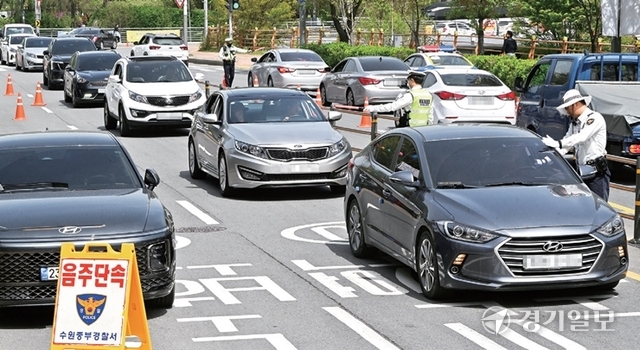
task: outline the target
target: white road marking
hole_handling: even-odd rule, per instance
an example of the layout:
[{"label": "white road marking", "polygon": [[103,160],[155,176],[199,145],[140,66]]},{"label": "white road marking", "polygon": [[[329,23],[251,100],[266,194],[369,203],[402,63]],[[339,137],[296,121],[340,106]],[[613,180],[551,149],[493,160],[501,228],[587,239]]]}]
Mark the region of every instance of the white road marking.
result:
[{"label": "white road marking", "polygon": [[231,267],[240,267],[253,266],[249,263],[238,263],[236,264],[227,264],[209,265],[205,265],[187,266],[187,269],[199,269],[214,268],[221,275],[225,276],[238,275]]},{"label": "white road marking", "polygon": [[362,265],[352,265],[336,266],[332,266],[316,267],[309,263],[308,261],[304,260],[292,260],[292,262],[304,271],[330,270],[333,269],[354,269],[363,268],[366,266]]},{"label": "white road marking", "polygon": [[72,130],[78,130],[78,128],[74,126],[71,125],[67,125],[68,128]]},{"label": "white road marking", "polygon": [[27,97],[31,98],[35,96],[31,94],[27,94]]},{"label": "white road marking", "polygon": [[173,307],[189,307],[194,306],[190,303],[193,301],[211,301],[216,299],[213,297],[195,297],[193,298],[175,298],[174,300]]},{"label": "white road marking", "polygon": [[248,335],[228,336],[206,337],[196,338],[192,338],[193,343],[194,342],[226,341],[243,340],[247,340],[264,339],[268,341],[274,348],[278,350],[297,350],[282,334],[278,333],[279,334],[258,334]]},{"label": "white road marking", "polygon": [[[509,328],[507,328],[499,334],[506,339],[526,349],[535,350],[549,350],[549,349],[536,343],[533,341],[518,333]],[[484,325],[495,333],[497,333],[495,327],[491,322],[488,322]]]},{"label": "white road marking", "polygon": [[197,217],[201,220],[206,224],[211,225],[217,224],[219,223],[202,211],[189,202],[184,200],[180,200],[176,202],[179,204],[191,213]]},{"label": "white road marking", "polygon": [[176,245],[175,249],[180,249],[187,246],[191,243],[191,240],[185,237],[176,235]]},{"label": "white road marking", "polygon": [[479,346],[487,350],[508,350],[501,346],[490,339],[470,328],[460,323],[450,323],[444,325],[461,335],[470,340]]},{"label": "white road marking", "polygon": [[615,297],[611,294],[604,294],[600,295],[596,295],[580,297],[565,297],[543,298],[533,299],[538,302],[553,301],[572,301],[583,306],[592,310],[603,311],[609,310],[609,308],[599,303],[593,301],[592,299],[597,298],[603,298],[605,299]]},{"label": "white road marking", "polygon": [[52,114],[54,112],[49,109],[45,107],[41,107],[43,111],[44,110],[47,114],[48,113]]},{"label": "white road marking", "polygon": [[394,345],[365,324],[351,315],[346,311],[339,307],[324,307],[323,309],[328,312],[357,333],[376,348],[382,350],[399,350],[399,348]]},{"label": "white road marking", "polygon": [[231,332],[237,332],[238,330],[236,326],[230,320],[245,319],[250,319],[263,318],[259,315],[239,315],[237,316],[220,316],[204,317],[182,318],[177,319],[178,322],[192,322],[211,321],[220,333]]}]

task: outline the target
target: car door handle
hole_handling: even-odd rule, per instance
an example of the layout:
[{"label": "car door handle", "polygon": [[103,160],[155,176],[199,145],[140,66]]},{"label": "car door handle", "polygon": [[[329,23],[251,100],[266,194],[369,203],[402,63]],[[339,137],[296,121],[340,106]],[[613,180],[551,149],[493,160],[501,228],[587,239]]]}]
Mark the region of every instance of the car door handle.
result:
[{"label": "car door handle", "polygon": [[389,198],[391,195],[391,191],[387,190],[388,189],[383,189],[382,192],[383,197],[385,198]]}]

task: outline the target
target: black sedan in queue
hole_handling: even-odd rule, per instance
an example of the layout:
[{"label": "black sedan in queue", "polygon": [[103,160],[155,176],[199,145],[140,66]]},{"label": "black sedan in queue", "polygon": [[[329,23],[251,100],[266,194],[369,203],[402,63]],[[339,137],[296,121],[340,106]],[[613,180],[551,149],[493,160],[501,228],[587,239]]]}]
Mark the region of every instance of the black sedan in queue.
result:
[{"label": "black sedan in queue", "polygon": [[115,63],[122,56],[115,51],[86,51],[73,53],[68,66],[65,67],[63,92],[65,102],[71,102],[74,108],[84,104],[104,104],[104,94],[110,73]]},{"label": "black sedan in queue", "polygon": [[43,52],[43,85],[47,86],[50,90],[56,89],[64,83],[64,76],[65,68],[69,62],[72,55],[78,51],[96,51],[96,47],[90,39],[79,37],[62,37],[60,38],[55,38]]},{"label": "black sedan in queue", "polygon": [[160,181],[158,174],[152,169],[147,169],[143,178],[139,173],[129,154],[116,137],[109,133],[72,131],[46,131],[0,135],[0,306],[52,305],[55,301],[62,243],[73,242],[79,251],[89,242],[106,242],[119,251],[122,243],[134,243],[144,297],[152,307],[171,308],[175,295],[175,275],[176,265],[174,223],[171,214],[153,191]]},{"label": "black sedan in queue", "polygon": [[385,133],[373,141],[352,159],[349,168],[344,207],[351,251],[357,257],[366,257],[370,247],[378,248],[416,271],[423,294],[432,300],[443,297],[452,289],[483,290],[528,290],[591,287],[604,290],[614,288],[625,277],[628,266],[628,255],[625,231],[621,218],[607,202],[591,192],[583,181],[596,175],[591,167],[579,167],[581,176],[559,152],[544,145],[540,137],[527,130],[505,125],[456,124],[394,129]]}]

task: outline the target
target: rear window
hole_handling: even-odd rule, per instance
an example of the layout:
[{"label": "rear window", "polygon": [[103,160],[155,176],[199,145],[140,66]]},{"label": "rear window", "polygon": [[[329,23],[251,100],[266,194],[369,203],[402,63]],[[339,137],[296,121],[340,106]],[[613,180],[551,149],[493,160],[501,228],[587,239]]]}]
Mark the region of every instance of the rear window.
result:
[{"label": "rear window", "polygon": [[178,46],[182,45],[182,41],[180,38],[162,37],[156,37],[152,39],[153,43],[154,43],[158,45],[169,46]]},{"label": "rear window", "polygon": [[381,57],[379,58],[375,58],[359,59],[361,65],[364,71],[385,71],[408,70],[409,68],[402,60],[386,57]]},{"label": "rear window", "polygon": [[126,80],[130,82],[143,83],[172,82],[177,82],[192,81],[193,79],[189,71],[182,62],[175,60],[165,60],[161,61],[140,61],[130,63],[127,67]]},{"label": "rear window", "polygon": [[318,54],[310,52],[281,52],[280,55],[282,61],[287,62],[305,61],[316,62],[323,62],[322,58]]},{"label": "rear window", "polygon": [[464,66],[471,66],[471,64],[463,58],[458,56],[430,56],[430,58],[436,66],[437,65],[443,65]]},{"label": "rear window", "polygon": [[445,85],[452,86],[483,86],[488,87],[503,86],[502,82],[494,76],[485,74],[442,74],[441,72],[441,77]]},{"label": "rear window", "polygon": [[51,55],[70,55],[78,51],[95,51],[96,49],[95,45],[91,41],[82,39],[84,40],[66,40],[56,41],[53,45]]},{"label": "rear window", "polygon": [[27,39],[25,45],[29,48],[44,47],[48,46],[52,39],[50,38],[35,38],[31,39]]}]

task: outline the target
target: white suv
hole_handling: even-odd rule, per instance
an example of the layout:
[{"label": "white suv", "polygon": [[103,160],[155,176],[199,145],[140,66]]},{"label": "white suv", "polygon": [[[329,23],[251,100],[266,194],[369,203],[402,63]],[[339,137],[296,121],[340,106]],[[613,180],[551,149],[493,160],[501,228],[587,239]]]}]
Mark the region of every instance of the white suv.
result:
[{"label": "white suv", "polygon": [[204,74],[196,73],[194,77],[186,66],[173,56],[165,57],[161,56],[155,57],[124,57],[115,62],[105,89],[104,124],[107,130],[115,129],[119,123],[121,136],[129,136],[132,129],[139,128],[164,127],[187,128],[191,126],[194,113],[202,107],[206,100],[206,96],[198,84],[204,81]]},{"label": "white suv", "polygon": [[183,61],[188,66],[188,56],[189,58],[188,46],[184,44],[181,38],[174,34],[156,34],[148,33],[143,35],[139,41],[134,42],[134,45],[131,50],[130,55],[131,57],[140,56],[174,56]]},{"label": "white suv", "polygon": [[449,35],[453,36],[456,31],[459,36],[470,36],[475,34],[475,30],[467,24],[462,22],[452,21],[450,22],[445,22],[437,23],[435,27],[438,32],[442,35]]}]

